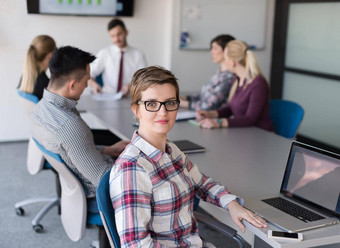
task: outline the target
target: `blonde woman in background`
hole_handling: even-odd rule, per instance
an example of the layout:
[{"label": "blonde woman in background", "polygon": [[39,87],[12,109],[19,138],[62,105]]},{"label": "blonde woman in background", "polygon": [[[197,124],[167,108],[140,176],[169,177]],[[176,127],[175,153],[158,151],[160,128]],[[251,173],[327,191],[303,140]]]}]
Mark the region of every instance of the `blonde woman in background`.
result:
[{"label": "blonde woman in background", "polygon": [[41,97],[42,99],[44,88],[48,87],[49,79],[46,74],[46,69],[47,71],[49,61],[52,54],[56,47],[56,43],[50,36],[46,35],[40,35],[34,38],[27,52],[24,64],[22,77],[18,88],[22,91],[36,95],[40,101]]},{"label": "blonde woman in background", "polygon": [[225,59],[227,64],[227,68],[237,76],[232,86],[228,104],[214,111],[196,111],[197,118],[201,127],[207,128],[230,127],[242,127],[255,126],[272,132],[273,128],[269,113],[269,89],[267,81],[263,76],[259,67],[254,53],[249,48],[245,42],[237,40],[228,42],[224,52]]}]

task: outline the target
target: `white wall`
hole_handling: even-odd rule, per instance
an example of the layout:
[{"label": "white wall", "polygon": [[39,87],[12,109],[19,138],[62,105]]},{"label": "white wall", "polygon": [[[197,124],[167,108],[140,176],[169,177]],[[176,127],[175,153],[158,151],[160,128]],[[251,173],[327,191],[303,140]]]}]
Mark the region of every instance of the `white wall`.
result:
[{"label": "white wall", "polygon": [[[47,34],[53,37],[57,41],[57,46],[68,45],[73,45],[90,52],[95,53],[102,47],[110,44],[110,40],[106,30],[110,17],[89,17],[67,16],[28,15],[26,8],[26,1],[22,1],[1,0],[0,9],[0,81],[1,85],[0,98],[0,141],[16,140],[25,139],[29,136],[28,119],[21,106],[16,91],[22,69],[25,53],[32,40],[36,35],[43,34]],[[138,47],[144,51],[149,65],[158,64],[166,67],[170,67],[171,21],[172,9],[171,0],[137,0],[135,3],[135,13],[133,17],[127,17],[121,18],[125,23],[130,32],[128,37],[128,41],[130,45]]]},{"label": "white wall", "polygon": [[[212,63],[209,51],[198,51],[182,50],[178,49],[178,42],[180,38],[180,17],[181,15],[180,10],[181,0],[176,0],[174,1],[173,22],[174,22],[173,29],[172,57],[171,66],[172,69],[175,73],[181,84],[180,87],[182,91],[199,91],[202,85],[206,83],[213,74],[218,68],[218,66]],[[265,77],[269,80],[271,64],[272,42],[275,7],[275,0],[268,0],[267,24],[265,42],[265,48],[260,51],[255,51],[261,69]],[[242,13],[240,13],[240,21],[250,21],[246,17],[242,17]]]},{"label": "white wall", "polygon": [[[22,69],[25,53],[30,43],[35,36],[41,34],[48,34],[56,40],[57,46],[72,45],[95,54],[101,47],[111,44],[106,29],[107,23],[112,18],[106,17],[49,16],[45,15],[27,15],[26,1],[1,0],[0,9],[0,81],[1,86],[0,97],[0,141],[6,141],[26,139],[29,135],[28,120],[21,106],[16,91]],[[172,69],[179,80],[182,91],[198,91],[215,71],[217,67],[211,61],[209,51],[182,51],[178,49],[181,0],[135,0],[134,16],[121,18],[125,23],[130,32],[128,38],[129,44],[140,48],[146,54],[148,65],[160,65]],[[269,76],[271,57],[272,32],[274,11],[274,0],[269,0],[268,24],[265,50],[256,53],[265,76]]]}]

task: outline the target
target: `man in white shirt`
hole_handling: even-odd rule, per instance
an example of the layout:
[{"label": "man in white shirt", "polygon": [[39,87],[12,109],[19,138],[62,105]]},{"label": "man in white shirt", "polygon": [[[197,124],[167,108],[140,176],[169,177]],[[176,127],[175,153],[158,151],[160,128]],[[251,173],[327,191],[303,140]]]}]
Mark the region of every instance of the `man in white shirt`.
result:
[{"label": "man in white shirt", "polygon": [[[135,71],[146,66],[144,54],[139,50],[128,45],[126,38],[128,34],[128,31],[122,21],[118,19],[112,19],[108,25],[108,31],[113,44],[100,50],[96,56],[96,60],[90,64],[90,69],[91,79],[89,80],[89,84],[92,88],[94,93],[103,92],[113,93],[122,92],[125,96],[128,92],[129,84]],[[101,75],[103,85],[96,81],[96,77]]]}]

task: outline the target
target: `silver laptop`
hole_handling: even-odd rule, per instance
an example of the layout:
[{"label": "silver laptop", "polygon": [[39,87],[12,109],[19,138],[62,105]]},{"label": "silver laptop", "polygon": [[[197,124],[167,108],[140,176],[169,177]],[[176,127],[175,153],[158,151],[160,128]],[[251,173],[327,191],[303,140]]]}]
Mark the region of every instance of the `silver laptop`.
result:
[{"label": "silver laptop", "polygon": [[334,224],[340,223],[340,155],[323,150],[297,142],[292,143],[279,195],[269,196],[262,199],[251,199],[244,205],[249,209],[253,211],[275,225],[290,232],[297,232]]}]

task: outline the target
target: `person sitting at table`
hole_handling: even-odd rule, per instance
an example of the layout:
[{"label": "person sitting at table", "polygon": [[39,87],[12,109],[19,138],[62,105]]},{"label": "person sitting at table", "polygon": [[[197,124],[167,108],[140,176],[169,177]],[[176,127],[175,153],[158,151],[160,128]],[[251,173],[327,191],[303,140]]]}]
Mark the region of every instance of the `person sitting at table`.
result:
[{"label": "person sitting at table", "polygon": [[[97,58],[94,62],[90,64],[90,70],[91,78],[89,83],[94,93],[102,92],[113,93],[121,92],[125,95],[128,94],[129,83],[135,71],[146,66],[146,60],[143,52],[136,48],[130,46],[127,42],[128,31],[123,21],[115,18],[108,23],[108,32],[113,44],[102,49],[96,54]],[[103,85],[102,86],[95,80],[98,75],[102,76]]]},{"label": "person sitting at table", "polygon": [[227,68],[226,62],[224,58],[224,50],[229,41],[236,39],[230,35],[219,35],[211,40],[210,47],[210,52],[213,62],[219,64],[219,68],[215,74],[211,77],[209,82],[202,87],[200,94],[190,95],[185,96],[180,98],[181,101],[180,104],[181,107],[196,110],[213,110],[217,109],[227,102],[227,101],[234,76]]},{"label": "person sitting at table", "polygon": [[[129,142],[127,141],[119,141],[110,146],[96,146],[92,132],[82,118],[76,108],[77,102],[87,85],[90,77],[90,70],[89,65],[96,57],[75,47],[68,46],[56,49],[53,53],[49,63],[49,68],[51,72],[51,79],[47,89],[44,90],[43,97],[35,107],[32,114],[31,121],[32,136],[44,147],[51,152],[58,153],[61,157],[82,183],[87,193],[88,211],[98,214],[98,210],[95,196],[98,183],[102,176],[113,166],[114,162],[113,158],[118,156]],[[109,247],[107,239],[100,239],[101,245]]]},{"label": "person sitting at table", "polygon": [[177,80],[171,72],[163,68],[155,66],[151,66],[139,70],[135,73],[130,84],[131,108],[139,123],[138,131],[133,134],[131,142],[117,159],[110,173],[110,195],[115,212],[115,220],[122,247],[206,247],[198,232],[198,225],[193,213],[193,204],[194,196],[228,210],[235,224],[244,232],[245,228],[240,220],[245,220],[257,227],[266,227],[265,221],[244,208],[240,204],[243,200],[232,194],[223,186],[201,173],[196,165],[172,142],[167,139],[167,135],[174,125],[179,105],[179,89]]},{"label": "person sitting at table", "polygon": [[196,116],[199,121],[199,125],[204,128],[233,127],[244,127],[255,126],[270,131],[274,129],[270,118],[269,109],[269,89],[268,84],[263,76],[259,67],[254,53],[250,50],[248,45],[244,41],[235,40],[229,42],[226,47],[224,52],[227,68],[237,76],[231,89],[230,98],[228,104],[216,110],[210,111],[197,111]]},{"label": "person sitting at table", "polygon": [[21,91],[32,94],[38,97],[39,101],[43,96],[43,90],[48,87],[49,79],[46,74],[46,69],[47,71],[49,61],[53,51],[57,48],[54,39],[47,35],[39,35],[33,39],[32,43],[27,51],[23,69],[23,73],[18,88]]}]

